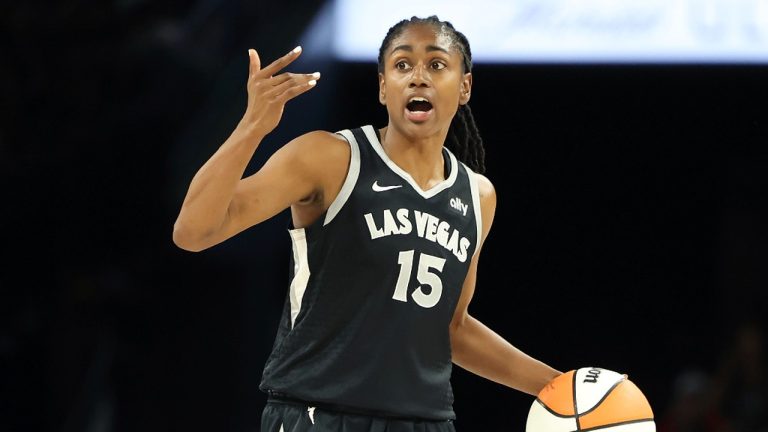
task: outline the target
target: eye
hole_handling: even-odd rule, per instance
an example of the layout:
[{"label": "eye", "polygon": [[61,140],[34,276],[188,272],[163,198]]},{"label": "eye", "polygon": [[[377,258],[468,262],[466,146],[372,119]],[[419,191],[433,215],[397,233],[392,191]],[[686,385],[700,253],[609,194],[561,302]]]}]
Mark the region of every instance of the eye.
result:
[{"label": "eye", "polygon": [[439,61],[433,61],[430,65],[432,69],[436,70],[440,70],[445,68],[446,66],[445,64]]},{"label": "eye", "polygon": [[398,70],[407,70],[409,66],[407,62],[405,60],[401,60],[395,63],[395,68]]}]

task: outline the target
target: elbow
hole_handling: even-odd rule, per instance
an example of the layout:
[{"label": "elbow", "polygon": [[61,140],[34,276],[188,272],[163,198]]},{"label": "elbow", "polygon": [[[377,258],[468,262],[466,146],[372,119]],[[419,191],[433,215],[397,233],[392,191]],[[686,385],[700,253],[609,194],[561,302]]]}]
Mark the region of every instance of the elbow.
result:
[{"label": "elbow", "polygon": [[465,328],[466,326],[466,314],[460,314],[463,316],[455,316],[449,326],[449,331],[451,348],[452,362],[459,366],[464,367],[466,355],[467,343]]},{"label": "elbow", "polygon": [[172,239],[174,244],[181,249],[191,252],[200,252],[206,248],[200,240],[200,236],[196,236],[188,229],[184,228],[184,226],[177,221],[174,225]]},{"label": "elbow", "polygon": [[466,324],[469,315],[466,313],[457,313],[453,318],[450,324],[449,329],[450,335],[452,339],[459,335]]}]

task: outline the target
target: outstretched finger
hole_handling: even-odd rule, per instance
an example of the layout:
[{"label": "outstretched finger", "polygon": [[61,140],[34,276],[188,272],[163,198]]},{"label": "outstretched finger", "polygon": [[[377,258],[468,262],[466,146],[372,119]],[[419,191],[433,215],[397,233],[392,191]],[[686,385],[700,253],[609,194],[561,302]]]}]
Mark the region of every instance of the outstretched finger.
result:
[{"label": "outstretched finger", "polygon": [[[306,85],[313,80],[316,84],[320,77],[320,72],[316,72],[309,74],[281,74],[277,77],[273,77],[273,79],[280,77],[281,82],[273,87],[265,96],[277,98],[287,90],[293,87],[301,87]],[[310,86],[314,86],[315,84],[311,84]]]},{"label": "outstretched finger", "polygon": [[269,85],[273,87],[276,87],[290,80],[298,74],[288,73],[290,72],[285,72],[271,77],[266,80]]},{"label": "outstretched finger", "polygon": [[295,85],[289,88],[274,99],[284,104],[289,100],[294,98],[308,91],[316,86],[317,81],[313,79],[301,84]]},{"label": "outstretched finger", "polygon": [[302,47],[298,46],[282,57],[274,61],[263,69],[261,71],[261,76],[269,77],[275,74],[282,69],[295,60],[299,56],[302,51]]},{"label": "outstretched finger", "polygon": [[260,69],[260,59],[257,52],[253,49],[248,49],[249,59],[249,76],[254,76]]},{"label": "outstretched finger", "polygon": [[298,74],[285,72],[270,78],[266,81],[273,87],[274,94],[279,94],[283,92],[287,86],[297,85],[302,79],[305,82],[312,79],[319,79],[321,73],[317,72],[310,74]]}]

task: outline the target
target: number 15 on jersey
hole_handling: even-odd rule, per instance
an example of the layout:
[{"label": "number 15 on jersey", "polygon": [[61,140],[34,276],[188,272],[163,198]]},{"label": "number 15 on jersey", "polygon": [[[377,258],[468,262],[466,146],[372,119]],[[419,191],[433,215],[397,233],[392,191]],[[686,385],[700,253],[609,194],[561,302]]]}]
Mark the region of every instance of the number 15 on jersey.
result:
[{"label": "number 15 on jersey", "polygon": [[[415,303],[424,308],[430,308],[436,305],[440,299],[443,287],[440,275],[446,260],[442,258],[422,253],[420,253],[418,258],[417,273],[416,278],[419,284],[418,288],[410,295]],[[398,262],[400,270],[394,293],[392,297],[395,301],[408,302],[408,288],[412,273],[415,250],[409,250],[407,251],[401,251],[398,256]],[[429,287],[428,293],[425,293],[425,286]]]}]

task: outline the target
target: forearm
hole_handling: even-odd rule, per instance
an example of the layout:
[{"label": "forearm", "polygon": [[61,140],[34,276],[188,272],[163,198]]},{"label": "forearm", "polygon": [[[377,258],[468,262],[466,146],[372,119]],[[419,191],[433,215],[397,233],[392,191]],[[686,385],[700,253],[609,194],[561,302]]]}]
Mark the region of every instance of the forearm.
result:
[{"label": "forearm", "polygon": [[536,395],[552,379],[562,373],[533,358],[516,348],[492,330],[473,317],[467,316],[465,320],[451,329],[451,338],[453,362],[466,370],[490,380],[529,394]]},{"label": "forearm", "polygon": [[237,185],[243,176],[245,169],[264,136],[242,121],[228,138],[205,164],[200,168],[191,181],[174,227],[174,238],[177,243],[193,243],[196,239],[203,238],[220,227],[225,219]]}]

